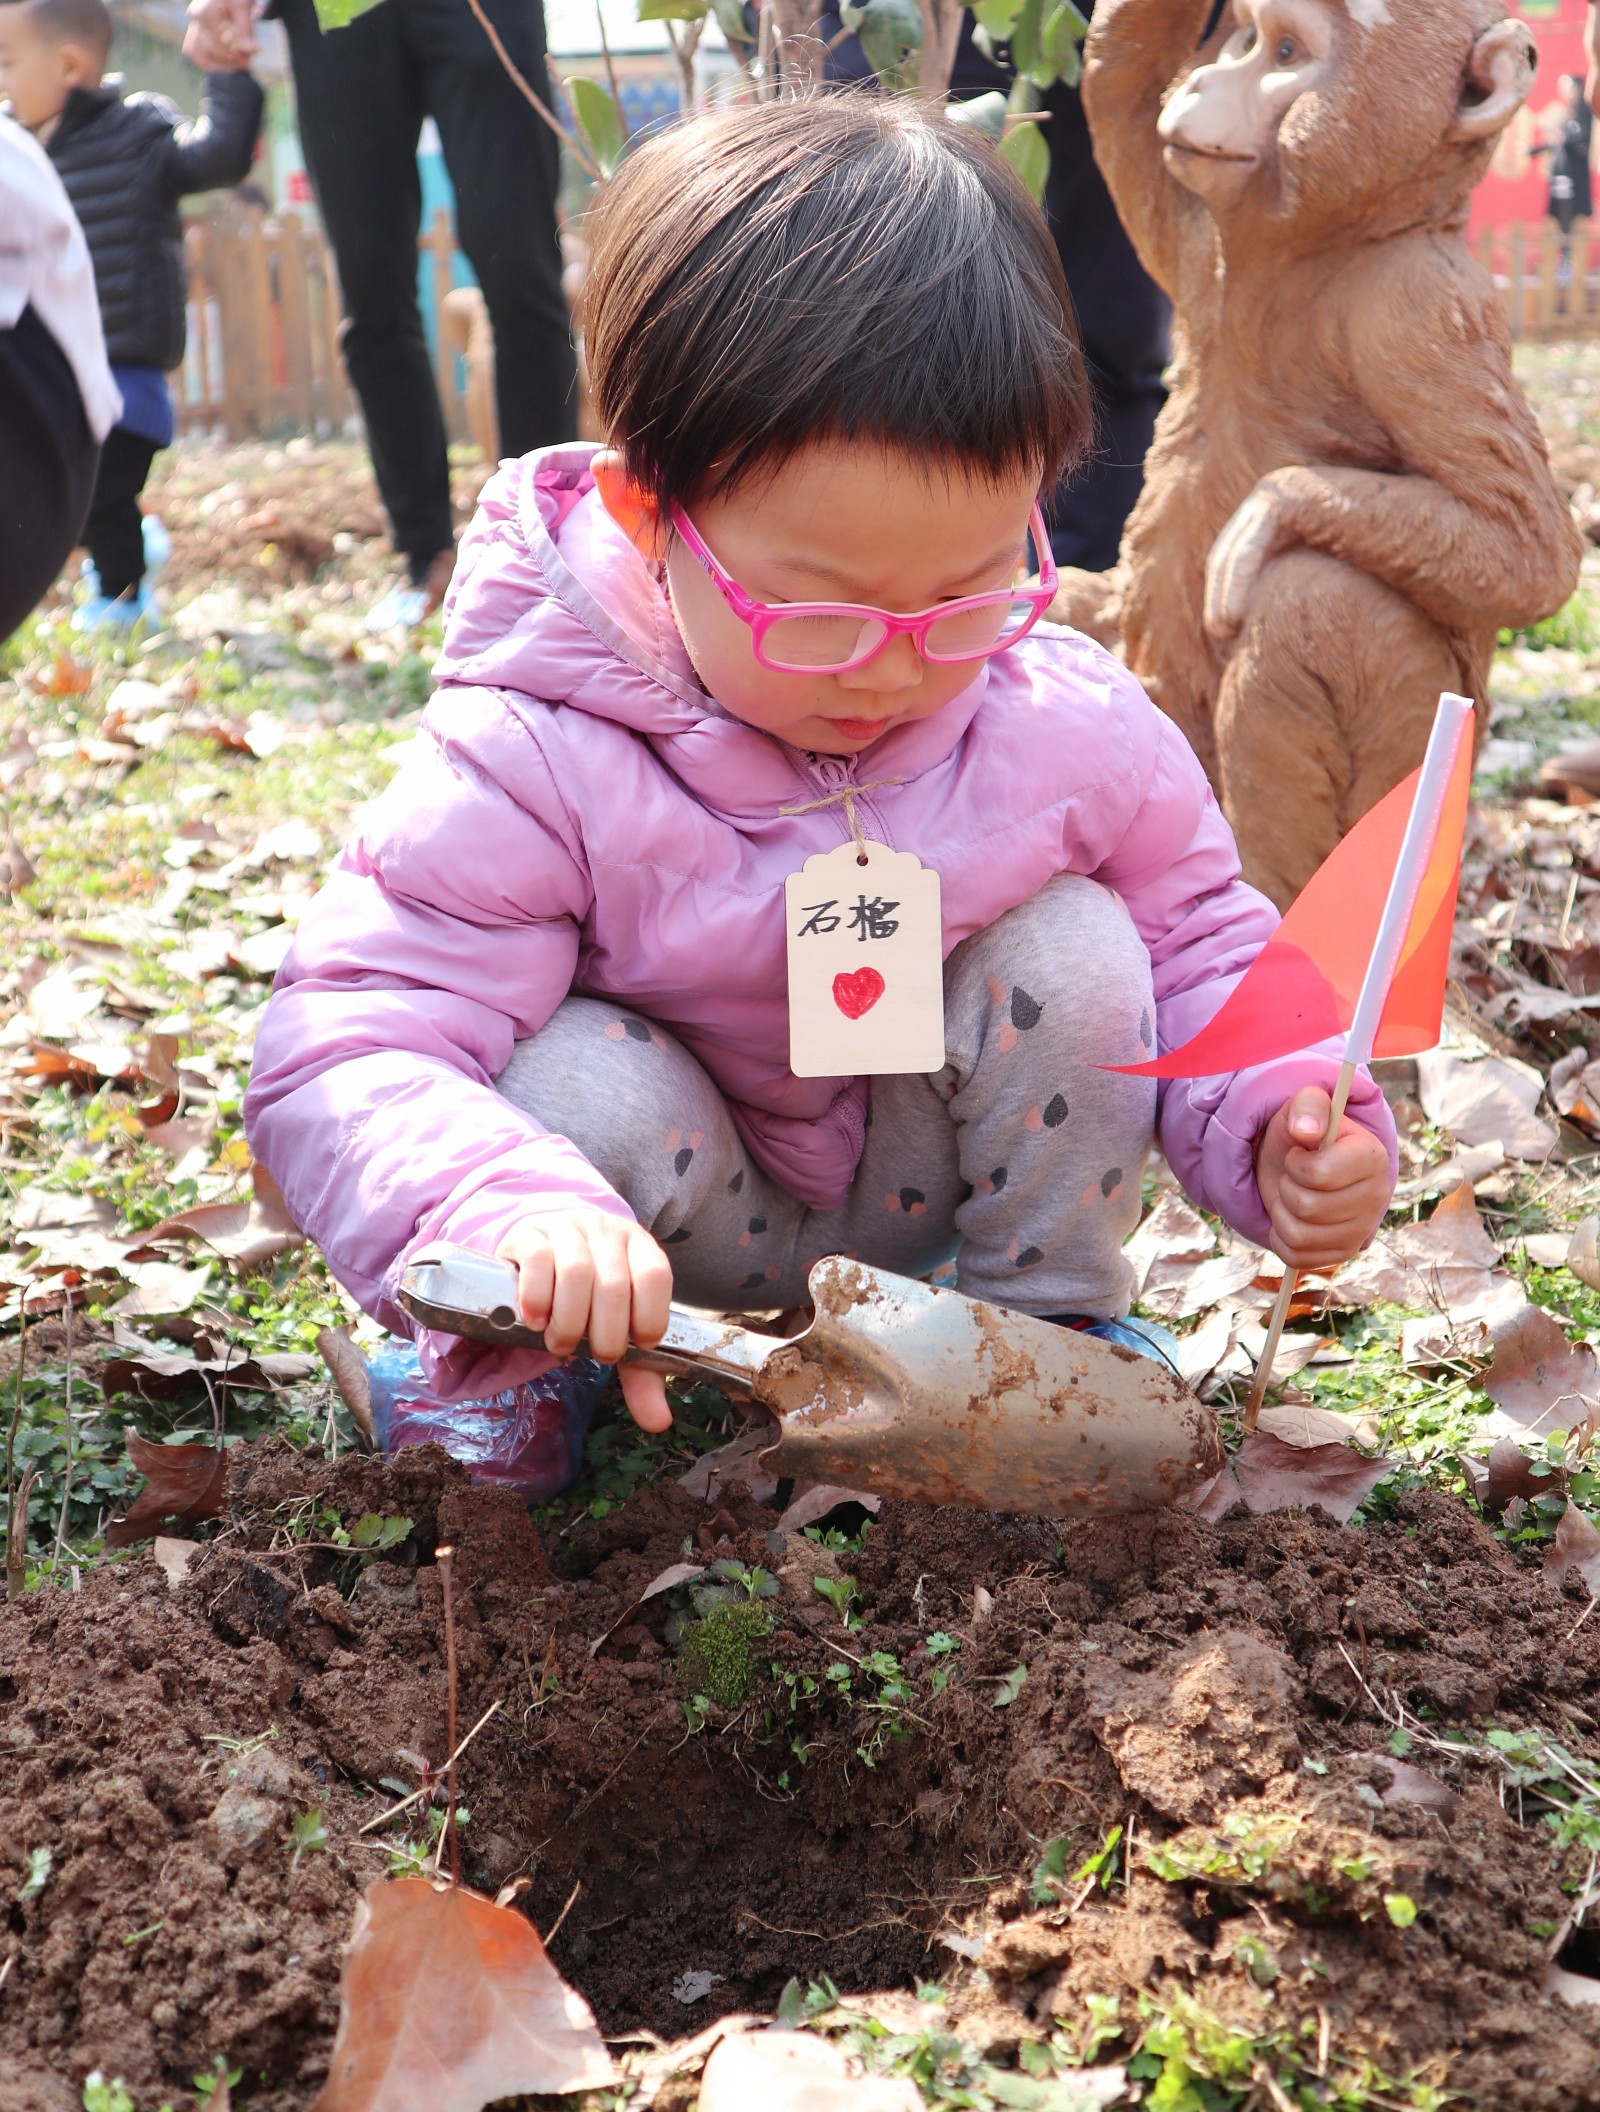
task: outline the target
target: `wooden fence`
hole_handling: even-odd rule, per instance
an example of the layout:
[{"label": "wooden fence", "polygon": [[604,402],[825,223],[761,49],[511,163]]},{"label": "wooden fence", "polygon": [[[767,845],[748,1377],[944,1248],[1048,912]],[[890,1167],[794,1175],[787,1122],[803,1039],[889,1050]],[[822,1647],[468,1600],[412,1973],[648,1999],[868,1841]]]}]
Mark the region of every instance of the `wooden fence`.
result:
[{"label": "wooden fence", "polygon": [[1600,224],[1578,219],[1569,236],[1563,236],[1555,221],[1547,219],[1541,223],[1480,230],[1472,244],[1478,260],[1492,276],[1501,295],[1513,340],[1521,342],[1565,340],[1600,335]]},{"label": "wooden fence", "polygon": [[[184,432],[223,432],[230,441],[286,431],[339,431],[354,406],[339,347],[340,303],[332,252],[323,233],[291,211],[273,217],[232,200],[186,226],[185,243],[188,271],[188,344],[184,366],[173,386],[179,425]],[[455,237],[449,216],[441,209],[419,239],[419,251],[428,258],[436,370],[449,438],[467,438],[463,377],[442,325],[441,304],[452,283]]]},{"label": "wooden fence", "polygon": [[[340,430],[354,405],[339,349],[340,304],[333,259],[324,234],[290,211],[274,218],[231,200],[186,228],[189,286],[189,344],[177,397],[181,430],[224,433],[232,441],[275,432]],[[1541,224],[1480,230],[1472,247],[1500,290],[1514,340],[1544,341],[1600,336],[1600,222],[1577,221],[1568,238],[1549,219]],[[436,370],[449,438],[468,437],[463,371],[443,325],[440,306],[453,281],[455,237],[449,216],[441,208],[419,238],[419,252],[427,258]]]}]

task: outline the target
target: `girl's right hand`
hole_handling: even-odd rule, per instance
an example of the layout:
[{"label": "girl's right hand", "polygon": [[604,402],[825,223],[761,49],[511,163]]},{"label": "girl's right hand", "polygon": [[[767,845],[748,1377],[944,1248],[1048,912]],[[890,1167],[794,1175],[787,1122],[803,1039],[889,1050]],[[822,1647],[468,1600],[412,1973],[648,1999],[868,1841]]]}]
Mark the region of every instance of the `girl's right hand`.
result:
[{"label": "girl's right hand", "polygon": [[[667,1330],[672,1289],[671,1263],[655,1239],[635,1222],[591,1207],[532,1213],[515,1224],[496,1248],[497,1257],[513,1262],[519,1269],[519,1307],[524,1324],[543,1333],[547,1347],[557,1356],[569,1356],[586,1336],[591,1354],[601,1362],[617,1363],[630,1343],[651,1348]],[[630,1414],[645,1431],[664,1431],[673,1421],[661,1374],[619,1364],[618,1375]]]}]

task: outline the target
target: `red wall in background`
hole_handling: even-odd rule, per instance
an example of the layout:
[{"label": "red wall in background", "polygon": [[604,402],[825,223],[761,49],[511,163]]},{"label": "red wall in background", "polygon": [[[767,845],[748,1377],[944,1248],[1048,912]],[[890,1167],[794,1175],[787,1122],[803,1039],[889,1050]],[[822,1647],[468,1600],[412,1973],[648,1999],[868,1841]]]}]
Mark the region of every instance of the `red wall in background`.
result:
[{"label": "red wall in background", "polygon": [[1469,227],[1500,226],[1514,221],[1537,223],[1545,216],[1548,191],[1548,156],[1530,158],[1529,148],[1539,142],[1553,107],[1558,101],[1560,76],[1569,72],[1583,78],[1586,64],[1582,46],[1587,0],[1522,0],[1516,16],[1526,23],[1538,44],[1540,59],[1536,82],[1526,104],[1503,134],[1491,168],[1473,195]]}]

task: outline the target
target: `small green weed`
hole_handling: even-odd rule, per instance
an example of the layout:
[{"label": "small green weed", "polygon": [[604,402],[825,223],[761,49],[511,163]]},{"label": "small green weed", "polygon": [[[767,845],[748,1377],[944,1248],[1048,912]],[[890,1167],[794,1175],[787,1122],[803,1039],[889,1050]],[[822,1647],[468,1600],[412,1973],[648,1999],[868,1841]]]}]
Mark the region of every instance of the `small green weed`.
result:
[{"label": "small green weed", "polygon": [[296,1816],[291,1829],[293,1850],[290,1870],[296,1869],[305,1854],[326,1850],[331,1843],[322,1811],[314,1808]]},{"label": "small green weed", "polygon": [[1028,1677],[1028,1668],[1026,1664],[1019,1664],[1003,1675],[994,1693],[993,1704],[997,1709],[1011,1706],[1019,1696]]},{"label": "small green weed", "polygon": [[1096,1881],[1102,1890],[1108,1890],[1120,1873],[1126,1883],[1126,1852],[1122,1849],[1123,1828],[1119,1823],[1109,1830],[1099,1850],[1088,1858],[1073,1874],[1070,1882],[1075,1886]]},{"label": "small green weed", "polygon": [[28,1850],[28,1867],[23,1883],[15,1895],[17,1903],[27,1903],[41,1896],[50,1877],[53,1861],[52,1850],[46,1846]]},{"label": "small green weed", "polygon": [[134,2112],[133,2100],[120,2077],[108,2083],[102,2071],[97,2069],[89,2074],[84,2083],[82,2101],[85,2112]]},{"label": "small green weed", "polygon": [[861,1625],[852,1615],[852,1603],[858,1594],[858,1588],[854,1580],[848,1577],[834,1578],[818,1575],[813,1577],[813,1589],[831,1605],[847,1628]]},{"label": "small green weed", "polygon": [[[421,1840],[417,1842],[407,1839],[391,1844],[388,1874],[392,1879],[429,1875],[439,1861],[438,1846],[444,1828],[445,1811],[438,1807],[429,1807]],[[458,1805],[455,1811],[455,1823],[459,1832],[470,1824],[470,1813],[466,1807]]]}]

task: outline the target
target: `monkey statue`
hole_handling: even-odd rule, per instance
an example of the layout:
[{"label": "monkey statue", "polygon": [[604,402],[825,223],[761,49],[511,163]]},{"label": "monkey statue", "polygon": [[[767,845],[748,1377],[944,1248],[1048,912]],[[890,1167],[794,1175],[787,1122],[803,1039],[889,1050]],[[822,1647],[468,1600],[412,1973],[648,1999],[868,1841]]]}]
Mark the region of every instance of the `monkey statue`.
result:
[{"label": "monkey statue", "polygon": [[1502,303],[1463,239],[1469,193],[1531,85],[1537,55],[1526,28],[1497,14],[1497,0],[1233,0],[1200,49],[1213,0],[1099,0],[1086,45],[1082,91],[1097,158],[1143,263],[1175,303],[1173,380],[1114,575],[1068,575],[1057,613],[1104,637],[1118,627],[1127,662],[1200,753],[1237,835],[1246,877],[1286,907],[1345,830],[1419,761],[1440,691],[1474,696],[1484,730],[1487,673],[1498,630],[1549,615],[1575,590],[1581,546],[1532,411],[1514,379]]}]

